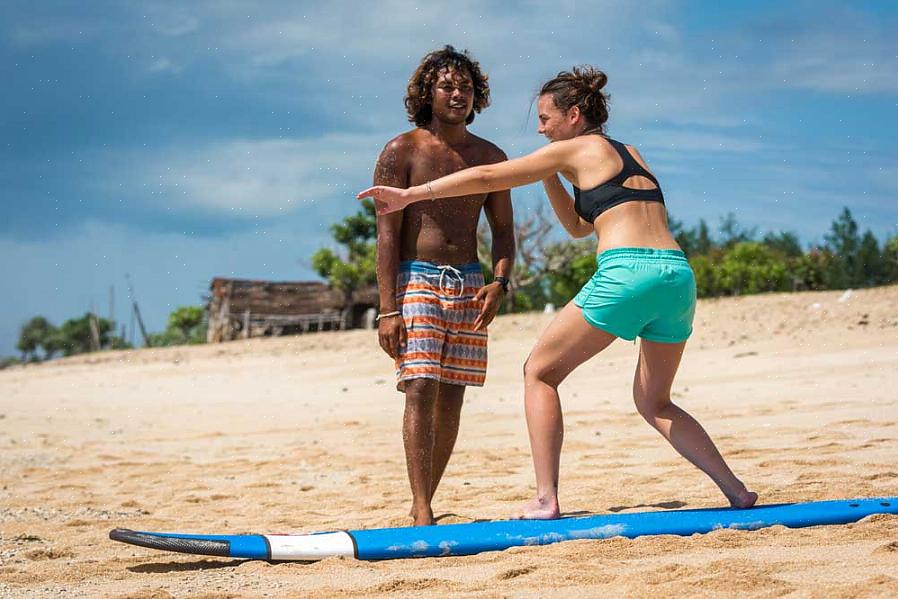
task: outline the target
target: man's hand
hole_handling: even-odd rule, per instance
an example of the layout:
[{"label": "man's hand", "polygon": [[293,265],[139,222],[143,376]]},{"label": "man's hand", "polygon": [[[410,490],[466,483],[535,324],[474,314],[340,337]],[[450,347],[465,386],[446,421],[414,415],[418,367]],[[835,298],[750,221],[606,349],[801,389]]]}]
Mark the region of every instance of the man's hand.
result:
[{"label": "man's hand", "polygon": [[405,326],[401,315],[397,315],[381,319],[378,323],[378,332],[380,345],[387,355],[394,359],[398,357],[401,348],[405,347],[407,340],[407,335]]},{"label": "man's hand", "polygon": [[491,323],[498,311],[505,294],[505,292],[501,284],[497,282],[493,282],[482,287],[475,296],[475,300],[482,302],[481,311],[474,323],[474,330],[480,330],[487,327]]}]

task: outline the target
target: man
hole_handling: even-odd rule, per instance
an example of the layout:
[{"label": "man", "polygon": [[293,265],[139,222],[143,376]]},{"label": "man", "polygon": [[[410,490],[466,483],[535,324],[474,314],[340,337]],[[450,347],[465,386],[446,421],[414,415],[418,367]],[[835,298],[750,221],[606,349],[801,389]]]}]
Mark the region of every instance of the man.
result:
[{"label": "man", "polygon": [[[514,259],[513,213],[509,191],[466,196],[453,202],[419,203],[403,211],[377,218],[377,274],[380,302],[378,325],[380,346],[397,364],[398,390],[406,394],[403,433],[408,473],[413,499],[410,514],[414,525],[433,525],[432,498],[451,455],[456,440],[465,386],[482,386],[486,372],[487,325],[492,321],[505,294]],[[447,46],[424,57],[410,80],[405,101],[409,119],[417,127],[391,140],[380,155],[375,169],[374,184],[401,187],[415,186],[470,166],[505,161],[506,155],[495,145],[470,133],[466,127],[489,102],[488,80],[469,54]],[[485,286],[477,255],[477,225],[483,209],[492,232],[493,282]]]}]

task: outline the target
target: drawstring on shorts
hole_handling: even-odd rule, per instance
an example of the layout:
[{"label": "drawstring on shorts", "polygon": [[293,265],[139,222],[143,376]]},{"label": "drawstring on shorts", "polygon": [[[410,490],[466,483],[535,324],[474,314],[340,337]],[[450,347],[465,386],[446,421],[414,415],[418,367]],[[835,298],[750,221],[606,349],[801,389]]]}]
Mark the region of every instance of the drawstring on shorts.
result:
[{"label": "drawstring on shorts", "polygon": [[[462,272],[450,265],[436,265],[440,271],[439,290],[449,296],[460,297],[464,292],[464,278]],[[454,292],[457,285],[458,291]]]}]

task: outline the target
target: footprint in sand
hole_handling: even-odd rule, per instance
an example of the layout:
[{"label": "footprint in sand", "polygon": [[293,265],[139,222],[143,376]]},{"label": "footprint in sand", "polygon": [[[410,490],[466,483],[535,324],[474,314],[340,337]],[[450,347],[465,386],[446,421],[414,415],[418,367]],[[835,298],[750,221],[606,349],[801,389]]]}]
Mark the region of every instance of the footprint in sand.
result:
[{"label": "footprint in sand", "polygon": [[37,561],[52,560],[71,557],[74,557],[74,553],[70,549],[50,548],[33,549],[25,553],[26,558],[32,561]]},{"label": "footprint in sand", "polygon": [[893,541],[886,544],[880,546],[875,549],[872,553],[875,555],[890,555],[894,557],[898,557],[898,541]]},{"label": "footprint in sand", "polygon": [[532,572],[537,568],[529,567],[525,567],[523,568],[518,568],[507,570],[497,574],[496,578],[500,580],[508,580],[522,576]]}]

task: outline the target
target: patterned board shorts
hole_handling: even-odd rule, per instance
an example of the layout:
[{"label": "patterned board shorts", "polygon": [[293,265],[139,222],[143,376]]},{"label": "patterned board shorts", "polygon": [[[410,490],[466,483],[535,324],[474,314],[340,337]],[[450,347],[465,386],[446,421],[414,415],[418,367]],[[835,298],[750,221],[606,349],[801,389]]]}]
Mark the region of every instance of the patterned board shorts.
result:
[{"label": "patterned board shorts", "polygon": [[473,299],[485,282],[479,262],[457,266],[437,265],[428,261],[402,261],[399,269],[397,285],[397,300],[407,332],[407,342],[396,361],[398,390],[405,392],[405,382],[412,379],[425,378],[451,384],[469,386],[482,386],[485,380],[487,365],[487,330],[473,331],[474,323],[480,312],[480,303]]}]

